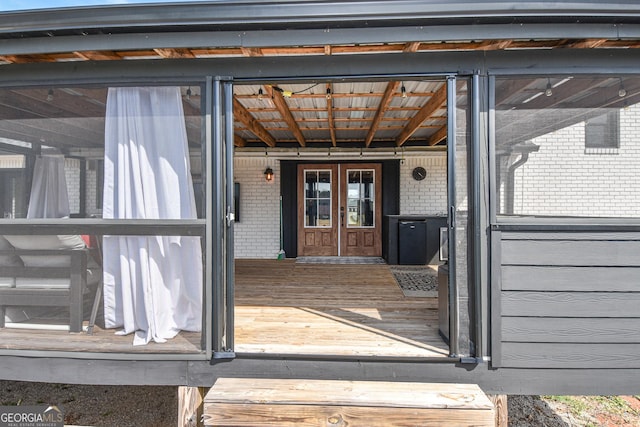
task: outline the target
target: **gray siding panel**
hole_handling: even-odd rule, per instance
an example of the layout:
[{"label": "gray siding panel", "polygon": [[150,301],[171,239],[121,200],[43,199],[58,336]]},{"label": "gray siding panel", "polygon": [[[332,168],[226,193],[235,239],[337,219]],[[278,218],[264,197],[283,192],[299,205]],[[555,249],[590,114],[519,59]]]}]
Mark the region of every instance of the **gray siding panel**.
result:
[{"label": "gray siding panel", "polygon": [[504,366],[527,368],[589,368],[593,369],[616,368],[640,368],[640,344],[586,344],[564,343],[502,343]]},{"label": "gray siding panel", "polygon": [[501,368],[570,369],[640,368],[640,241],[640,233],[626,231],[580,232],[565,231],[549,232],[523,231],[504,231],[492,234],[493,238],[500,236],[500,244],[494,245],[493,256],[499,256],[499,274],[493,276],[492,288],[500,294],[499,307],[491,307],[499,313],[499,359]]},{"label": "gray siding panel", "polygon": [[559,235],[559,239],[554,241],[550,240],[502,240],[502,265],[527,265],[556,266],[560,265],[571,266],[640,266],[640,241],[583,241],[563,240]]},{"label": "gray siding panel", "polygon": [[502,316],[569,317],[588,317],[592,318],[607,317],[640,317],[640,293],[572,292],[518,292],[504,291],[502,295]]},{"label": "gray siding panel", "polygon": [[559,343],[640,343],[640,318],[629,318],[625,319],[611,318],[560,318],[556,317],[548,318],[502,317],[502,339],[506,342]]},{"label": "gray siding panel", "polygon": [[636,267],[584,267],[516,266],[502,266],[502,290],[539,291],[562,291],[595,292],[601,291],[610,292],[640,292],[640,268]]}]

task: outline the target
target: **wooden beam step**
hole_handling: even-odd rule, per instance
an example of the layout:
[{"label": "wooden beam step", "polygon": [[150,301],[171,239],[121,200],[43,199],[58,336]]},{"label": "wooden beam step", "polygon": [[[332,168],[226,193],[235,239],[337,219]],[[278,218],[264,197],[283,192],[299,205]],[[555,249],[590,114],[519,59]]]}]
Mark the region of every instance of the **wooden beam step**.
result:
[{"label": "wooden beam step", "polygon": [[313,380],[297,379],[265,379],[219,378],[204,398],[204,422],[206,426],[311,426],[344,427],[365,426],[369,427],[384,426],[494,426],[494,405],[477,385],[393,382]]}]

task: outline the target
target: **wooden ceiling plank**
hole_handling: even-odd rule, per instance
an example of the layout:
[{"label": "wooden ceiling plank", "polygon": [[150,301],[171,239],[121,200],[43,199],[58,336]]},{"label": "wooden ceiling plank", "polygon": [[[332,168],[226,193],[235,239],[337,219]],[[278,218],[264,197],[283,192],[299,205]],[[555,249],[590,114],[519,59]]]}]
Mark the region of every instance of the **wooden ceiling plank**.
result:
[{"label": "wooden ceiling plank", "polygon": [[242,123],[256,136],[269,147],[276,147],[276,142],[272,135],[258,122],[234,96],[233,100],[234,114],[235,119],[236,119]]},{"label": "wooden ceiling plank", "polygon": [[411,119],[400,133],[396,139],[397,146],[402,146],[417,129],[419,129],[420,125],[436,111],[446,103],[447,99],[447,87],[446,83],[443,83],[433,96],[427,102]]},{"label": "wooden ceiling plank", "polygon": [[380,102],[372,123],[369,129],[367,136],[365,140],[365,146],[369,147],[372,142],[382,120],[387,110],[395,92],[396,92],[399,85],[399,81],[389,81],[387,86]]},{"label": "wooden ceiling plank", "polygon": [[190,49],[184,48],[171,48],[169,49],[159,48],[154,49],[154,51],[163,58],[166,59],[195,58],[195,56]]},{"label": "wooden ceiling plank", "polygon": [[305,138],[290,110],[288,105],[283,96],[281,92],[274,90],[272,86],[266,86],[267,92],[271,98],[282,117],[289,127],[291,131],[294,135],[300,146],[304,147],[306,144]]},{"label": "wooden ceiling plank", "polygon": [[[336,147],[337,145],[334,116],[333,111],[333,103],[332,98],[327,100],[326,104],[327,106],[327,114],[331,141],[333,146]],[[328,94],[333,92],[332,83],[328,83],[326,86]]]}]

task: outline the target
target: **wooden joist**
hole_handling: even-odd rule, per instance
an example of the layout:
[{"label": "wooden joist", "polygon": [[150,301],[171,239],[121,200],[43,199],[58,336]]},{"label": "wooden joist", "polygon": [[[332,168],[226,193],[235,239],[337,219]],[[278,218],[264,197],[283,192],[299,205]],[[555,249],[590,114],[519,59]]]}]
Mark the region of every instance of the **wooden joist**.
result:
[{"label": "wooden joist", "polygon": [[209,426],[278,426],[283,427],[326,426],[330,427],[347,426],[385,427],[404,426],[494,426],[494,408],[492,403],[477,385],[394,382],[374,382],[292,379],[259,379],[219,378],[204,399],[204,425]]},{"label": "wooden joist", "polygon": [[402,146],[421,125],[426,119],[433,115],[433,113],[444,105],[447,100],[447,85],[443,83],[433,96],[413,117],[400,133],[396,140],[396,146]]}]

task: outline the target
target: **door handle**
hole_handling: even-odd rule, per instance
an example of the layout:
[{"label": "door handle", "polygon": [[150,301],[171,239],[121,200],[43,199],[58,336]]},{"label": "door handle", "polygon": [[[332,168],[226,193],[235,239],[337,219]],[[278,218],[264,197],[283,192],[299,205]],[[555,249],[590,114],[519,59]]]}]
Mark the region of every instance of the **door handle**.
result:
[{"label": "door handle", "polygon": [[341,226],[344,227],[344,214],[345,216],[344,212],[341,212],[340,216],[341,218]]}]

